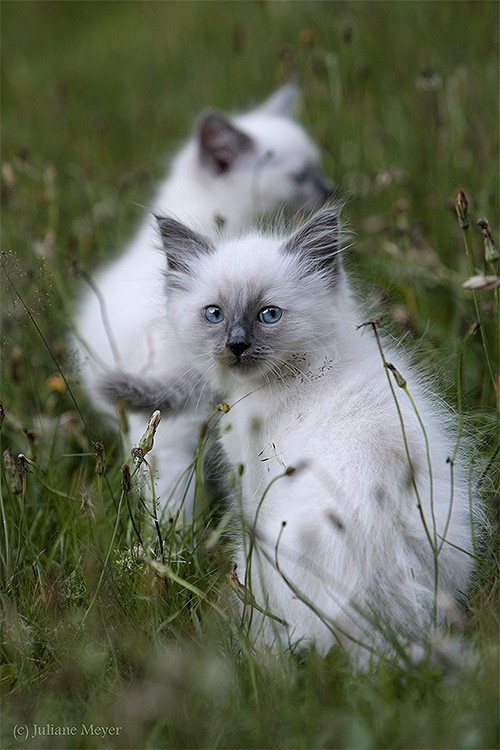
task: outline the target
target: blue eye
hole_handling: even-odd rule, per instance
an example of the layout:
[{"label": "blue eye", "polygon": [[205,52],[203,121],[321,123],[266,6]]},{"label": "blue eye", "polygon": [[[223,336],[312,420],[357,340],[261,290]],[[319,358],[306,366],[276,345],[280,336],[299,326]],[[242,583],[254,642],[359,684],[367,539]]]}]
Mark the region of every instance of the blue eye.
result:
[{"label": "blue eye", "polygon": [[219,307],[211,305],[205,308],[204,313],[205,319],[211,323],[217,324],[224,320],[224,315],[223,311]]},{"label": "blue eye", "polygon": [[302,184],[306,181],[307,177],[307,172],[304,170],[294,174],[294,179],[297,184]]},{"label": "blue eye", "polygon": [[270,306],[263,309],[259,312],[259,320],[264,323],[271,324],[278,322],[282,316],[282,310],[278,307],[274,306]]}]

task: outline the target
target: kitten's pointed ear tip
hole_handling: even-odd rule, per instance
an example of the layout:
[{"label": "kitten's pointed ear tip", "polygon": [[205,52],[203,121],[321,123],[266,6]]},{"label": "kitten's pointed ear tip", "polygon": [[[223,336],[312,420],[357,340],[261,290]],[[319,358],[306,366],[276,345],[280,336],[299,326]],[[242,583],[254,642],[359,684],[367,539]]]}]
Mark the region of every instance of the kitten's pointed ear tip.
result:
[{"label": "kitten's pointed ear tip", "polygon": [[164,215],[156,213],[152,213],[156,221],[162,238],[164,242],[173,238],[181,236],[184,237],[188,234],[190,234],[190,230],[181,222],[168,215]]},{"label": "kitten's pointed ear tip", "polygon": [[178,225],[178,222],[177,222],[169,216],[164,215],[156,213],[153,213],[153,216],[156,221],[159,228],[162,234],[175,225]]},{"label": "kitten's pointed ear tip", "polygon": [[269,96],[258,109],[268,114],[272,114],[293,119],[297,116],[302,104],[302,91],[300,86],[296,80],[290,79]]}]

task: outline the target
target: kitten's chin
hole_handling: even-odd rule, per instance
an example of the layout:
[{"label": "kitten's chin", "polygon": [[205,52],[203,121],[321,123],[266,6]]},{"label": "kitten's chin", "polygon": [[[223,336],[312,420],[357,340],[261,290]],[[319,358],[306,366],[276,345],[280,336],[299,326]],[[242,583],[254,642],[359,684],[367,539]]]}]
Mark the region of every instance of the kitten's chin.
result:
[{"label": "kitten's chin", "polygon": [[264,367],[262,362],[252,358],[223,356],[219,360],[219,369],[223,379],[229,380],[235,383],[240,383],[244,381],[255,383],[260,383],[266,380],[267,368]]}]

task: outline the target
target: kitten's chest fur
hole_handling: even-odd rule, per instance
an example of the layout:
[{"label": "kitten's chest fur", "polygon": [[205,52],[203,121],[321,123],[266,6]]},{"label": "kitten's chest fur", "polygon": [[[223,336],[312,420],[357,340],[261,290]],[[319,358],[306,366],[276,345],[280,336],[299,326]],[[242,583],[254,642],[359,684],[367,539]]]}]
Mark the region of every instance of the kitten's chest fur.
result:
[{"label": "kitten's chest fur", "polygon": [[[311,437],[322,416],[318,411],[318,404],[328,399],[334,411],[343,389],[337,387],[337,396],[333,391],[334,375],[325,369],[324,364],[329,359],[326,355],[314,364],[303,358],[302,372],[252,393],[236,390],[230,396],[229,402],[234,404],[222,425],[222,440],[231,464],[240,468],[242,489],[248,511],[251,516],[271,481],[280,475],[295,469],[310,472],[321,462]],[[270,492],[272,497],[279,500],[280,493]]]},{"label": "kitten's chest fur", "polygon": [[[245,510],[251,518],[265,491],[266,500],[262,507],[263,516],[276,513],[281,519],[292,513],[294,505],[303,506],[305,496],[336,497],[339,509],[356,486],[360,491],[371,479],[359,468],[370,464],[374,455],[385,460],[386,453],[393,473],[403,483],[407,465],[396,420],[396,409],[385,381],[385,375],[372,346],[366,345],[353,360],[336,361],[327,351],[313,361],[309,358],[304,359],[300,373],[246,395],[237,391],[230,394],[229,403],[234,404],[221,425],[223,443],[232,466],[243,467],[241,475],[242,495],[245,499]],[[280,475],[285,475],[284,480],[275,480]]]}]

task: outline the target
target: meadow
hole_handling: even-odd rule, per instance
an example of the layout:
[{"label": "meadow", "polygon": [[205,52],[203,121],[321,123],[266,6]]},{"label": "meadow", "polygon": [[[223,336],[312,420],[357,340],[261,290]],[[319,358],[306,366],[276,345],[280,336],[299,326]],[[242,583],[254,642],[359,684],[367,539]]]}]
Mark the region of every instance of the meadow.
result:
[{"label": "meadow", "polygon": [[[487,217],[496,246],[499,240],[499,5],[494,2],[339,2],[220,1],[4,2],[1,7],[2,75],[1,125],[2,249],[0,595],[2,618],[0,650],[1,747],[15,748],[498,748],[500,463],[499,458],[499,288],[463,289],[470,276],[498,275],[498,262],[485,245],[476,220]],[[123,465],[135,466],[120,432],[106,424],[81,392],[68,339],[74,302],[88,275],[121,249],[144,214],[156,183],[203,108],[240,111],[261,101],[292,74],[300,78],[304,100],[300,119],[321,148],[325,170],[338,184],[355,242],[347,260],[361,295],[379,310],[380,327],[406,342],[433,375],[474,444],[479,488],[489,518],[486,532],[477,531],[475,575],[466,599],[447,631],[434,634],[435,656],[415,661],[408,649],[357,674],[339,649],[322,658],[314,649],[280,658],[259,654],[231,616],[228,555],[224,547],[224,516],[207,517],[180,530],[167,522],[156,529]],[[454,204],[461,188],[468,199],[469,228],[460,227]]]}]

